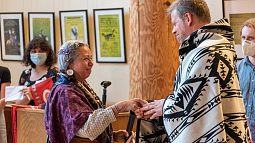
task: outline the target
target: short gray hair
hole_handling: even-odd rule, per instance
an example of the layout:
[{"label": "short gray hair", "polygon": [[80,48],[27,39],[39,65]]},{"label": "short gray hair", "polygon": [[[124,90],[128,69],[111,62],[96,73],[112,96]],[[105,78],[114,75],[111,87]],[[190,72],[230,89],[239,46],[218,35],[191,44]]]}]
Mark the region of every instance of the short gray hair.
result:
[{"label": "short gray hair", "polygon": [[173,2],[169,8],[167,13],[169,17],[173,11],[176,10],[177,13],[180,18],[183,19],[186,13],[189,13],[196,16],[200,22],[210,23],[211,22],[211,18],[210,13],[208,6],[204,0],[177,0]]},{"label": "short gray hair", "polygon": [[66,74],[67,69],[68,71],[68,66],[73,63],[76,58],[77,58],[79,51],[80,47],[83,46],[89,47],[90,46],[86,43],[80,41],[74,40],[70,40],[72,41],[68,41],[61,46],[58,52],[58,59],[59,67],[60,71],[64,74]]}]

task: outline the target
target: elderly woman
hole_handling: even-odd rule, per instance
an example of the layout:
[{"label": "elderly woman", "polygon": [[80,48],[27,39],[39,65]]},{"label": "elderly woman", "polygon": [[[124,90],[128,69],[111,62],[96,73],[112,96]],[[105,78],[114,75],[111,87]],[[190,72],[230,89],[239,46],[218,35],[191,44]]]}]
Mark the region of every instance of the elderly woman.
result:
[{"label": "elderly woman", "polygon": [[64,143],[70,142],[75,135],[84,138],[88,138],[91,140],[98,140],[103,143],[109,143],[115,141],[124,141],[124,138],[129,134],[123,130],[115,132],[112,132],[111,126],[111,122],[116,121],[116,115],[121,112],[132,110],[139,108],[137,104],[131,100],[121,101],[105,109],[104,109],[100,100],[93,90],[85,80],[90,76],[93,65],[91,52],[87,44],[77,41],[68,41],[59,48],[58,55],[58,59],[60,71],[59,77],[52,90],[47,100],[44,119],[46,132],[49,136],[49,140],[53,143],[57,142]]}]

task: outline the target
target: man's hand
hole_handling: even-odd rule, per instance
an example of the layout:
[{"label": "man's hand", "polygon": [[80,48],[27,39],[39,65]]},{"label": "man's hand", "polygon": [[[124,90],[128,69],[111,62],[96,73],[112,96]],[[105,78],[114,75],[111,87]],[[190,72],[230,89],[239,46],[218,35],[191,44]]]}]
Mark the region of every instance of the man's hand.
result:
[{"label": "man's hand", "polygon": [[145,116],[149,115],[151,120],[152,119],[153,119],[158,116],[162,116],[163,115],[162,108],[163,110],[163,106],[165,99],[160,99],[162,100],[155,100],[155,102],[148,103],[147,105],[140,109],[143,110],[144,107],[145,109],[144,114]]}]

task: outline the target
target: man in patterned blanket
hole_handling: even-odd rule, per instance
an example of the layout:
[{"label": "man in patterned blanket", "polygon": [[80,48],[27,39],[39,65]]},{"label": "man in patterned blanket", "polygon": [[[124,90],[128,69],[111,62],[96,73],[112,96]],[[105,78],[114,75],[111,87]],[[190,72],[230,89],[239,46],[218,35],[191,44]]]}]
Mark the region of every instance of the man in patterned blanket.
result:
[{"label": "man in patterned blanket", "polygon": [[149,103],[140,99],[135,100],[143,104],[143,108],[135,111],[138,118],[149,118],[153,119],[157,116],[163,116],[164,125],[169,143],[204,143],[208,142],[217,143],[247,143],[251,142],[250,133],[247,123],[244,106],[237,76],[236,65],[237,58],[234,47],[234,41],[233,32],[229,24],[225,19],[210,23],[211,19],[208,6],[204,0],[178,0],[173,2],[168,10],[168,14],[171,16],[171,20],[174,26],[172,33],[176,35],[177,39],[181,44],[179,48],[179,57],[181,65],[179,67],[175,79],[174,91],[164,99]]}]

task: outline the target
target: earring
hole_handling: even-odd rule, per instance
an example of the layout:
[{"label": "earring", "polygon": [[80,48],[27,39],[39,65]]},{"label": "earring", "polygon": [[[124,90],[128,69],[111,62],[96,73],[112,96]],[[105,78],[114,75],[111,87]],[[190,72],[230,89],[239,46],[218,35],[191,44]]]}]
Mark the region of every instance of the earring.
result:
[{"label": "earring", "polygon": [[70,76],[72,76],[74,72],[72,69],[68,69],[67,71],[67,75]]}]

